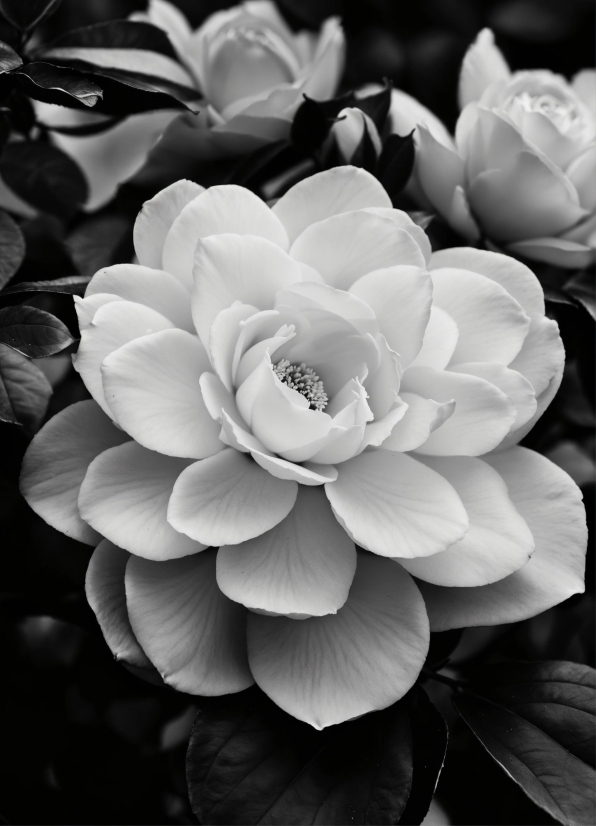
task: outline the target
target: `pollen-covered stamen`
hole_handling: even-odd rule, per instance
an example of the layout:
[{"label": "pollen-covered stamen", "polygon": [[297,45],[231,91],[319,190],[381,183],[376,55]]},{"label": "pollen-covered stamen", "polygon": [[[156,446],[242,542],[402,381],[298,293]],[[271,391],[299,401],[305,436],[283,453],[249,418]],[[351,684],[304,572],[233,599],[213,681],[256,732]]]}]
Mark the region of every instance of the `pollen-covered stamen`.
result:
[{"label": "pollen-covered stamen", "polygon": [[323,383],[313,369],[302,363],[298,365],[292,364],[286,359],[281,359],[272,369],[276,376],[290,388],[297,391],[307,399],[311,409],[322,412],[328,404],[328,397],[324,389]]}]

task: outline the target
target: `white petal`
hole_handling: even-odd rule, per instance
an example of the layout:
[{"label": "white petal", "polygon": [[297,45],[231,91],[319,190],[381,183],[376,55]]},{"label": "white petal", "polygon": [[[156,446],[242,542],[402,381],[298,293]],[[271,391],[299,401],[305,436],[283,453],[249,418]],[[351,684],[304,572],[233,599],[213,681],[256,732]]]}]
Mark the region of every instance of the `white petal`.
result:
[{"label": "white petal", "polygon": [[247,663],[246,642],[246,612],[244,608],[226,598],[217,587],[215,575],[215,550],[183,559],[157,562],[131,557],[126,570],[126,598],[131,623],[135,634],[147,654],[167,684],[185,693],[213,696],[241,691],[254,683]]},{"label": "white petal", "polygon": [[[566,269],[572,269],[585,268],[591,266],[596,258],[596,251],[594,244],[588,245],[564,238],[534,238],[507,244],[506,249],[514,254],[536,261],[545,262]],[[574,228],[569,232],[574,232]]]},{"label": "white petal", "polygon": [[470,457],[446,457],[442,458],[427,458],[422,461],[449,481],[461,498],[469,518],[470,526],[468,533],[442,553],[429,557],[411,560],[399,560],[409,573],[425,581],[444,586],[457,586],[466,587],[484,585],[500,580],[519,569],[527,562],[534,550],[534,540],[530,530],[509,499],[507,487],[499,474],[483,461]]},{"label": "white petal", "polygon": [[510,368],[519,372],[529,380],[538,396],[546,390],[554,375],[562,370],[564,364],[565,354],[557,322],[545,317],[533,321],[520,352],[510,364]]},{"label": "white petal", "polygon": [[219,428],[205,407],[199,381],[201,374],[210,368],[209,360],[197,336],[180,330],[165,330],[132,341],[110,354],[102,364],[103,385],[105,396],[118,423],[138,442],[145,447],[170,456],[199,459],[215,454],[223,447],[218,439]]},{"label": "white petal", "polygon": [[255,461],[275,478],[283,480],[292,480],[304,485],[315,486],[335,481],[339,471],[333,466],[306,462],[302,466],[277,457],[269,456],[253,449],[251,453]]},{"label": "white petal", "polygon": [[437,306],[433,305],[430,312],[430,318],[424,334],[422,346],[411,366],[426,366],[441,370],[448,366],[458,342],[459,334],[458,326],[451,316],[444,310]]},{"label": "white petal", "polygon": [[168,510],[168,520],[175,529],[209,545],[236,544],[259,535],[271,529],[286,517],[294,505],[297,494],[297,486],[294,482],[277,480],[244,454],[229,448],[214,456],[192,464],[178,478],[171,497]]},{"label": "white petal", "polygon": [[356,568],[356,552],[354,544],[337,521],[322,490],[301,486],[296,503],[289,515],[273,529],[258,537],[239,544],[220,548],[217,559],[217,582],[223,593],[231,599],[259,612],[292,616],[299,618],[336,613],[346,601]]},{"label": "white petal", "polygon": [[299,310],[306,309],[321,309],[338,315],[353,324],[356,329],[363,334],[370,333],[374,335],[378,332],[375,313],[370,306],[350,292],[334,288],[323,283],[297,282],[288,289],[279,291],[276,297],[276,307],[289,306]]},{"label": "white petal", "polygon": [[410,576],[392,561],[359,554],[356,574],[346,604],[334,615],[297,621],[286,618],[273,618],[251,613],[248,618],[248,646],[250,667],[258,685],[285,711],[319,729],[351,719],[373,710],[385,708],[402,697],[416,680],[427,654],[429,637],[428,622],[420,595]]},{"label": "white petal", "polygon": [[510,78],[510,71],[508,65],[499,48],[495,45],[493,32],[489,29],[485,28],[478,34],[476,39],[467,51],[463,61],[459,81],[458,97],[460,108],[471,102],[479,100],[486,88],[492,83]]},{"label": "white petal", "polygon": [[536,395],[533,386],[521,373],[497,363],[479,362],[460,364],[451,368],[453,372],[476,376],[489,382],[502,391],[514,403],[516,410],[516,418],[512,426],[512,430],[522,426],[533,417],[537,409]]},{"label": "white petal", "polygon": [[441,403],[409,392],[402,392],[400,398],[409,406],[400,422],[396,424],[388,438],[382,442],[382,449],[405,452],[416,449],[426,442],[431,433],[443,424],[455,412],[455,400]]},{"label": "white petal", "polygon": [[213,368],[227,389],[232,391],[232,368],[235,349],[242,328],[239,324],[259,311],[255,306],[238,302],[217,314],[210,327],[208,350]]},{"label": "white petal", "polygon": [[468,522],[465,510],[455,490],[444,478],[409,456],[382,449],[363,453],[339,466],[338,481],[326,485],[326,492],[337,517],[358,545],[383,556],[414,558],[440,552],[463,537],[467,529]]},{"label": "white petal", "polygon": [[125,300],[114,294],[102,293],[82,298],[78,296],[73,296],[79,329],[81,333],[88,328],[91,324],[95,315],[99,308],[109,303]]},{"label": "white petal", "polygon": [[128,435],[114,426],[95,401],[90,400],[75,403],[54,416],[35,436],[25,455],[21,472],[20,487],[22,494],[32,509],[50,525],[77,540],[94,546],[101,537],[80,517],[77,501],[80,487],[90,462],[107,449],[127,441]]},{"label": "white petal", "polygon": [[149,559],[166,560],[202,551],[206,545],[191,541],[187,536],[174,530],[166,519],[167,505],[175,481],[189,464],[187,460],[165,456],[148,450],[132,441],[104,452],[91,463],[81,487],[79,498],[80,513],[97,531],[124,550]]}]

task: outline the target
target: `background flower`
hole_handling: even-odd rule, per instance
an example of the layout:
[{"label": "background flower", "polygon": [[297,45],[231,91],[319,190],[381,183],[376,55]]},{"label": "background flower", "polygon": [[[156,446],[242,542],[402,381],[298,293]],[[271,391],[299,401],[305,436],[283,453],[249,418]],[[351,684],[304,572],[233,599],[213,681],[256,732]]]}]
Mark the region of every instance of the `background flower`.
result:
[{"label": "background flower", "polygon": [[114,654],[140,669],[153,664],[168,683],[191,694],[226,694],[256,683],[284,710],[320,729],[395,702],[413,685],[427,654],[429,629],[498,624],[531,616],[582,590],[585,534],[581,497],[572,480],[543,457],[515,445],[544,411],[561,381],[563,353],[556,323],[545,317],[542,289],[530,270],[506,256],[464,248],[432,253],[424,232],[392,204],[378,181],[362,169],[344,167],[317,174],[293,187],[271,209],[246,189],[230,185],[203,189],[185,180],[174,184],[145,204],[134,230],[139,265],[110,266],[95,275],[77,309],[83,336],[74,363],[94,400],[65,409],[35,437],[24,463],[22,491],[33,508],[58,529],[97,546],[87,577],[88,596]]}]

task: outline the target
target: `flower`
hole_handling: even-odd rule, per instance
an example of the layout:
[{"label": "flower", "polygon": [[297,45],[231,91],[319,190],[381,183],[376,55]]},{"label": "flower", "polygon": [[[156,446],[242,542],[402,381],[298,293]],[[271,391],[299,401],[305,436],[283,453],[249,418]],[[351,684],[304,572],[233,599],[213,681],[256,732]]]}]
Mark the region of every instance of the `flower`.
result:
[{"label": "flower", "polygon": [[426,658],[430,630],[504,623],[530,617],[582,590],[586,530],[580,492],[567,474],[540,455],[516,445],[548,405],[560,382],[564,357],[556,323],[545,317],[542,287],[528,268],[505,255],[468,248],[432,252],[425,233],[392,204],[377,179],[364,170],[344,165],[299,182],[270,208],[248,190],[230,185],[206,189],[184,180],[173,184],[143,205],[133,235],[139,262],[100,269],[76,304],[82,332],[75,365],[94,400],[74,404],[55,416],[34,439],[24,461],[21,488],[30,506],[53,526],[96,547],[87,576],[87,595],[114,655],[135,667],[155,666],[167,683],[190,694],[222,694],[242,690],[254,681],[282,708],[319,729],[389,705],[411,688]]},{"label": "flower", "polygon": [[[74,137],[57,133],[52,137],[58,145],[72,156],[86,172],[92,190],[88,208],[96,209],[112,197],[117,185],[140,170],[154,146],[146,176],[169,177],[172,168],[188,169],[194,162],[224,156],[243,154],[288,136],[294,114],[306,95],[315,99],[325,99],[334,95],[343,69],[344,37],[339,20],[333,17],[326,20],[318,33],[292,32],[271,0],[252,0],[209,16],[199,29],[193,31],[181,11],[166,0],[149,0],[148,11],[131,15],[132,20],[150,23],[166,31],[185,69],[163,56],[144,52],[140,64],[132,51],[125,66],[116,66],[197,88],[199,115],[163,111],[134,116],[108,132],[88,137]],[[68,125],[97,119],[97,115],[45,104],[37,104],[38,116],[49,125]],[[110,53],[101,58],[110,65]],[[117,49],[114,59],[124,59]],[[92,53],[87,57],[91,61],[99,59]]]},{"label": "flower", "polygon": [[394,130],[403,135],[417,125],[418,153],[413,185],[425,202],[441,213],[454,229],[473,241],[482,236],[517,255],[567,268],[589,266],[596,258],[596,72],[584,69],[569,83],[561,76],[545,70],[511,72],[489,29],[482,30],[465,56],[460,74],[459,97],[462,109],[453,140],[435,116],[403,92],[393,91],[392,116]]},{"label": "flower", "polygon": [[379,157],[382,151],[382,143],[377,129],[372,119],[363,111],[354,107],[344,107],[339,113],[337,118],[330,131],[331,138],[335,141],[342,159],[347,163],[351,163],[360,147],[366,135],[369,139],[373,157]]}]

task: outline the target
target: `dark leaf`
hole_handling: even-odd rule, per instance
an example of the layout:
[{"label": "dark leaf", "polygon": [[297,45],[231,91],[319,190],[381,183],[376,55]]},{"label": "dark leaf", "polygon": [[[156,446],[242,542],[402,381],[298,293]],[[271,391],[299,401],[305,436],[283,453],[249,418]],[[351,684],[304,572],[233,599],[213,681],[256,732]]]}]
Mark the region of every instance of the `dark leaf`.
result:
[{"label": "dark leaf", "polygon": [[353,102],[353,106],[359,109],[371,118],[380,133],[383,129],[390,109],[392,84],[386,81],[385,88],[381,91],[363,98],[355,97]]},{"label": "dark leaf", "polygon": [[572,277],[565,285],[564,290],[570,295],[588,312],[592,319],[596,320],[596,288],[593,271],[589,270],[585,270]]},{"label": "dark leaf", "polygon": [[462,637],[463,629],[453,629],[447,631],[431,633],[430,645],[425,665],[436,670],[441,668],[448,662],[451,655],[457,647]]},{"label": "dark leaf", "polygon": [[45,414],[52,391],[51,386],[41,370],[27,358],[9,347],[0,345],[0,421],[23,425],[34,432],[38,427]]},{"label": "dark leaf", "polygon": [[25,240],[19,227],[9,215],[0,209],[0,289],[9,281],[20,266],[25,256]]},{"label": "dark leaf", "polygon": [[412,742],[408,712],[410,700],[406,698],[387,709],[319,732],[286,714],[255,688],[241,694],[206,702],[196,718],[187,756],[187,775],[190,797],[194,812],[203,824],[395,824],[404,810],[412,784]]},{"label": "dark leaf", "polygon": [[60,105],[70,105],[73,99],[87,107],[93,107],[103,95],[102,89],[85,75],[74,69],[55,66],[42,62],[35,62],[27,65],[15,73],[25,92],[32,98],[48,103],[52,103]]},{"label": "dark leaf", "polygon": [[0,41],[0,74],[9,72],[23,65],[23,59],[6,43]]},{"label": "dark leaf", "polygon": [[378,166],[377,176],[389,194],[393,198],[400,193],[406,184],[412,172],[415,158],[415,150],[412,132],[403,138],[396,134],[392,134],[385,140]]},{"label": "dark leaf", "polygon": [[[78,271],[88,278],[100,269],[123,260],[131,259],[132,253],[132,221],[124,216],[116,214],[105,214],[90,217],[78,226],[69,236],[66,242],[66,246]],[[127,242],[131,242],[131,249],[121,249]]]},{"label": "dark leaf", "polygon": [[594,723],[596,692],[594,671],[586,666],[563,662],[538,662],[534,663],[502,663],[476,672],[471,684],[476,692],[485,694],[487,698],[466,692],[454,696],[454,703],[459,713],[488,752],[522,789],[533,802],[566,826],[583,826],[596,818],[594,794],[596,775],[593,768],[583,759],[588,753],[588,742],[594,738]]},{"label": "dark leaf", "polygon": [[413,751],[413,777],[411,791],[405,808],[398,822],[402,826],[420,824],[428,812],[444,762],[448,739],[448,732],[445,720],[423,690],[415,687],[408,696],[409,704],[408,714],[411,728]]},{"label": "dark leaf", "polygon": [[112,128],[117,125],[122,121],[124,116],[108,116],[102,120],[98,120],[90,123],[68,126],[50,126],[46,124],[46,128],[54,132],[75,137],[81,137],[100,134]]},{"label": "dark leaf", "polygon": [[[125,50],[132,49],[140,49],[147,51],[156,52],[169,57],[178,62],[178,57],[166,33],[161,29],[148,23],[125,20],[113,20],[76,29],[61,35],[48,46],[44,47],[45,53],[54,49],[75,48],[108,48]],[[22,3],[24,0],[14,0]]]},{"label": "dark leaf", "polygon": [[7,307],[0,309],[0,344],[4,344],[30,358],[42,358],[62,351],[74,341],[65,325],[51,314],[31,306],[22,305],[14,307]]},{"label": "dark leaf", "polygon": [[232,171],[226,182],[248,187],[253,189],[261,183],[265,182],[276,176],[300,159],[295,148],[285,140],[283,140],[261,147],[239,162]]},{"label": "dark leaf", "polygon": [[293,144],[304,152],[311,154],[319,147],[327,136],[332,122],[326,115],[319,103],[305,96],[304,101],[297,110],[292,124],[290,137]]},{"label": "dark leaf", "polygon": [[349,160],[352,165],[363,168],[369,172],[373,172],[377,165],[377,151],[371,137],[368,125],[365,122],[365,126],[361,140],[353,155]]},{"label": "dark leaf", "polygon": [[0,295],[0,299],[17,294],[24,293],[53,293],[71,295],[83,295],[91,277],[86,275],[75,275],[46,281],[24,282],[19,283],[5,289]]},{"label": "dark leaf", "polygon": [[82,172],[72,159],[56,147],[46,143],[24,142],[7,144],[0,159],[0,173],[5,182],[15,193],[34,206],[42,210],[66,219],[70,217],[82,207],[88,196],[88,186]]},{"label": "dark leaf", "polygon": [[9,22],[13,24],[16,28],[23,30],[28,30],[39,24],[42,20],[57,9],[62,0],[0,0],[0,10]]}]

